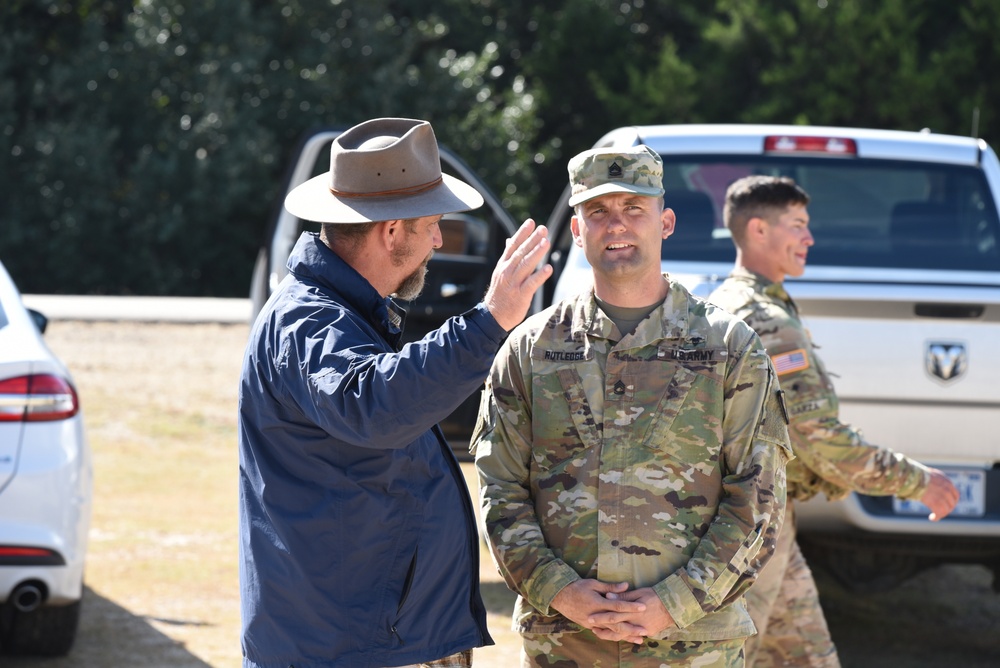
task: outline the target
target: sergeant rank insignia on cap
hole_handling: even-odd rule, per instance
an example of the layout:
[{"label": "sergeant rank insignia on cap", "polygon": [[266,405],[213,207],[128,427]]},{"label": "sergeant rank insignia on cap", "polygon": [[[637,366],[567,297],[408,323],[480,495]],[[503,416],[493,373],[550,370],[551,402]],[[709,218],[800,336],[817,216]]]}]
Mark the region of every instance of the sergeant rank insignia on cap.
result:
[{"label": "sergeant rank insignia on cap", "polygon": [[608,167],[608,178],[623,178],[623,170],[621,166],[614,160]]}]

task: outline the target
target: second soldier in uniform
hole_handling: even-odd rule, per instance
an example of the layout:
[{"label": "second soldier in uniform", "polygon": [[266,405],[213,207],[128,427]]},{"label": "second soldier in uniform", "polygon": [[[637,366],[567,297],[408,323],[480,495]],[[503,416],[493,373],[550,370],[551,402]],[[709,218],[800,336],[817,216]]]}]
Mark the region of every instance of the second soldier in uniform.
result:
[{"label": "second soldier in uniform", "polygon": [[931,519],[939,519],[952,511],[958,499],[958,491],[941,471],[928,468],[902,455],[867,443],[856,429],[839,421],[837,397],[828,375],[799,316],[797,307],[782,285],[785,276],[802,276],[813,239],[809,230],[808,195],[790,179],[751,175],[733,183],[727,192],[723,218],[737,249],[736,267],[728,279],[710,296],[710,301],[739,316],[759,333],[777,372],[790,414],[789,432],[795,458],[788,466],[788,506],[777,552],[746,597],[759,634],[747,642],[747,666],[811,666],[833,668],[840,664],[819,603],[818,593],[810,571],[795,540],[795,528],[792,499],[805,500],[822,492],[830,499],[840,498],[852,490],[871,495],[890,495],[921,500],[931,508]]}]

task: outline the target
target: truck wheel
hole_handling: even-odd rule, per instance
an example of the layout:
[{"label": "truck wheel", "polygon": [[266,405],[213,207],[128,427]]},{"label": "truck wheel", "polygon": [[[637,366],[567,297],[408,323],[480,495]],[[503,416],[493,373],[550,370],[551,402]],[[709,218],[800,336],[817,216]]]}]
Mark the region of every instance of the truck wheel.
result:
[{"label": "truck wheel", "polygon": [[77,601],[69,605],[61,606],[42,606],[31,612],[23,612],[11,609],[7,610],[9,617],[4,629],[0,645],[4,653],[14,655],[59,656],[67,654],[73,645],[80,618],[81,601]]},{"label": "truck wheel", "polygon": [[837,585],[847,592],[856,593],[877,593],[890,591],[931,565],[915,557],[855,547],[844,548],[827,545],[818,545],[809,541],[801,541],[800,546],[811,568],[820,569],[830,575]]}]

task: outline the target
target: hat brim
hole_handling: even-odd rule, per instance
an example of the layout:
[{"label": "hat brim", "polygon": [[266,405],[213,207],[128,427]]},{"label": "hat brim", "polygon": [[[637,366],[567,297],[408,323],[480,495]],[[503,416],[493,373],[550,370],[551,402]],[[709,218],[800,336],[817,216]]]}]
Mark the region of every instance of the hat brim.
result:
[{"label": "hat brim", "polygon": [[289,212],[301,219],[322,223],[345,224],[416,218],[471,210],[482,206],[484,202],[482,195],[473,187],[447,174],[442,174],[442,183],[433,189],[416,195],[391,197],[367,197],[351,198],[334,195],[329,188],[329,173],[324,173],[297,186],[285,197],[284,206]]},{"label": "hat brim", "polygon": [[653,188],[621,183],[605,183],[571,196],[568,201],[568,206],[573,207],[583,202],[603,195],[615,193],[629,193],[653,197],[658,197],[663,196],[664,192],[663,188]]}]

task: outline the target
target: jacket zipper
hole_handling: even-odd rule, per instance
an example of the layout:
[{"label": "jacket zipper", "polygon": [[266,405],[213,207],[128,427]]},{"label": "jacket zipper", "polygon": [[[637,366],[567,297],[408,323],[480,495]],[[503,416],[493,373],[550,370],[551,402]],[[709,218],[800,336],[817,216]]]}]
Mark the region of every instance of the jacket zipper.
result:
[{"label": "jacket zipper", "polygon": [[[415,551],[410,564],[404,583],[403,590],[397,608],[397,618],[401,611],[408,597],[412,587],[413,580],[415,576],[416,565],[419,551]],[[401,646],[406,644],[396,628],[395,624],[390,624],[390,631],[392,635],[396,636]]]},{"label": "jacket zipper", "polygon": [[400,613],[409,595],[415,575],[416,566],[418,557],[418,549],[415,550],[404,581],[403,590],[397,608],[397,615]]}]

